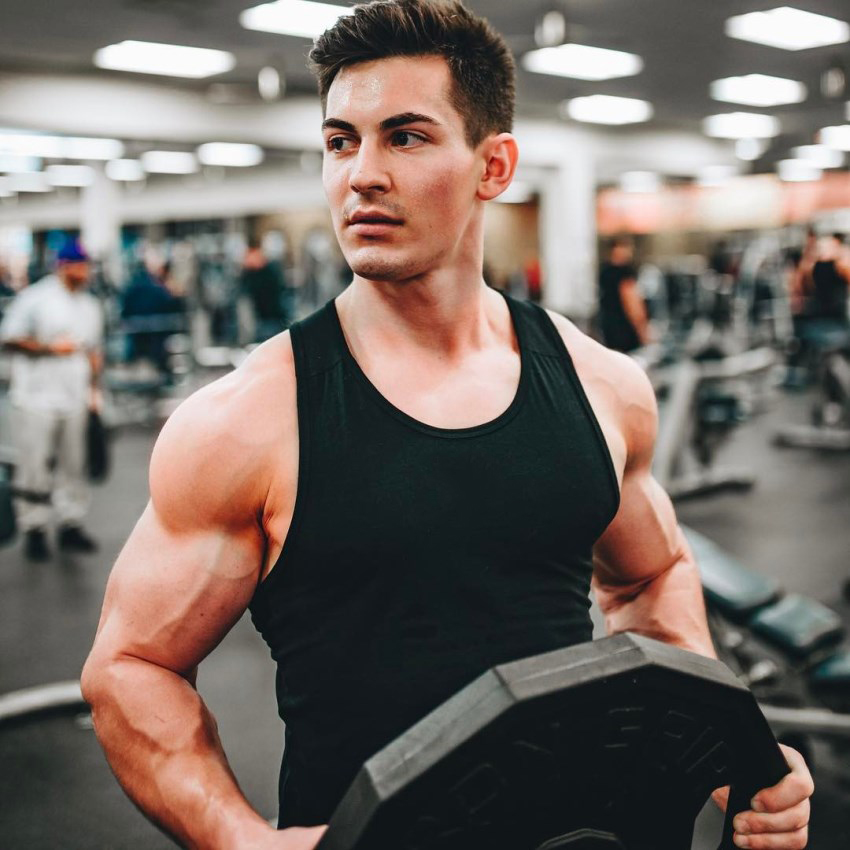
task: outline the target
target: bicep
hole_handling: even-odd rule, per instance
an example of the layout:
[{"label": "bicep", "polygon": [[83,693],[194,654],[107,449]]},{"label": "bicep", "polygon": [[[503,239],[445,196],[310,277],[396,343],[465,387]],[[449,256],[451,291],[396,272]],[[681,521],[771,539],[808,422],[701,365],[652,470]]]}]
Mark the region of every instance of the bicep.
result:
[{"label": "bicep", "polygon": [[630,362],[624,366],[622,386],[628,402],[624,404],[623,427],[627,448],[625,467],[621,487],[620,506],[614,519],[597,542],[594,551],[596,581],[615,586],[640,585],[650,581],[669,568],[685,553],[685,545],[670,498],[652,474],[652,463],[658,427],[658,413],[653,389],[646,375],[635,365]]},{"label": "bicep", "polygon": [[128,656],[142,659],[184,675],[188,674],[220,641],[246,609],[256,587],[265,542],[259,528],[175,528],[164,519],[153,504],[149,504],[119,555],[109,580],[95,650],[110,657]]},{"label": "bicep", "polygon": [[679,560],[684,553],[684,542],[670,498],[648,470],[625,474],[622,487],[620,507],[617,514],[594,548],[594,570],[597,583],[617,587],[638,587],[652,580]]}]

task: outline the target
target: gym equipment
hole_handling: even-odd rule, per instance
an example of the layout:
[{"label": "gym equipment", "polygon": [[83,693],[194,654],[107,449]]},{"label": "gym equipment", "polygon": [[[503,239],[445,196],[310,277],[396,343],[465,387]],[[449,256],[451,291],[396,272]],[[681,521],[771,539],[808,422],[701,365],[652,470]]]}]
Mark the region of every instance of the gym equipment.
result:
[{"label": "gym equipment", "polygon": [[[749,489],[755,482],[755,474],[749,469],[716,468],[712,466],[714,454],[719,443],[742,419],[737,395],[722,389],[725,382],[756,377],[769,371],[775,365],[775,354],[770,348],[761,348],[730,356],[698,361],[686,360],[674,367],[668,399],[662,414],[653,467],[655,477],[673,499],[693,497],[727,489]],[[692,454],[696,460],[696,469],[688,472],[685,467]]]},{"label": "gym equipment", "polygon": [[79,681],[70,680],[14,691],[0,696],[0,726],[9,722],[53,711],[87,711],[88,707],[82,696]]},{"label": "gym equipment", "polygon": [[819,397],[813,409],[813,425],[788,425],[775,433],[775,442],[782,446],[838,451],[850,451],[850,333],[824,339],[818,348],[821,359],[817,368],[819,391]]},{"label": "gym equipment", "polygon": [[640,636],[624,634],[496,667],[483,675],[365,763],[333,815],[318,850],[455,850],[486,847],[490,850],[680,850],[691,845],[694,820],[712,790],[730,783],[732,789],[721,848],[732,848],[731,818],[748,807],[752,794],[779,781],[789,769],[751,693],[721,663]]},{"label": "gym equipment", "polygon": [[846,630],[838,614],[815,600],[796,594],[785,594],[779,583],[747,568],[704,536],[682,526],[700,568],[707,608],[708,621],[719,656],[753,692],[774,732],[806,755],[810,755],[809,736],[826,739],[836,745],[845,746],[850,737],[850,649],[843,645]]}]

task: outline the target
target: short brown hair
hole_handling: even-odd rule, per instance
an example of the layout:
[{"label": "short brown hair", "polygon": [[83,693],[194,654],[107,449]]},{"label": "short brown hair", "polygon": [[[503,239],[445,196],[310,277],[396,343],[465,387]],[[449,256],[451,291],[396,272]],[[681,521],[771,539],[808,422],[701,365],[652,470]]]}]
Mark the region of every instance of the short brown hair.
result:
[{"label": "short brown hair", "polygon": [[373,0],[354,7],[353,14],[341,17],[334,26],[319,37],[309,55],[311,65],[318,79],[320,96],[324,110],[330,85],[343,67],[362,62],[393,57],[441,55],[449,65],[452,81],[450,101],[464,119],[467,143],[474,148],[489,134],[512,131],[515,94],[515,63],[505,41],[486,20],[473,14],[457,0]]}]

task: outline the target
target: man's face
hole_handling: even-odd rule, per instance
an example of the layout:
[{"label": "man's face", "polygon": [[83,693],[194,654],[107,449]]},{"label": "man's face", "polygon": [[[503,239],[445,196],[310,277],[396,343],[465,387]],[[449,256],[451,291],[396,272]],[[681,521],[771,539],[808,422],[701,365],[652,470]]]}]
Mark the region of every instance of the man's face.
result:
[{"label": "man's face", "polygon": [[469,234],[476,205],[476,189],[485,163],[466,143],[463,119],[448,100],[451,82],[449,67],[441,57],[394,57],[345,67],[334,80],[328,93],[323,133],[325,146],[323,180],[338,241],[349,265],[357,275],[370,280],[402,281],[449,264],[464,250],[464,237]]},{"label": "man's face", "polygon": [[76,262],[67,262],[62,264],[60,268],[60,272],[69,287],[76,290],[82,288],[88,282],[90,274],[90,264],[86,261],[80,261]]}]

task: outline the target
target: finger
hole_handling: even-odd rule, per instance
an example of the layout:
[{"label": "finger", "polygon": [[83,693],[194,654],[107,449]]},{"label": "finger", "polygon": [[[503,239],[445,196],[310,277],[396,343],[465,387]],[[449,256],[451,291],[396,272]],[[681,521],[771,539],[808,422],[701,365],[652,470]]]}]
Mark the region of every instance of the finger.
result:
[{"label": "finger", "polygon": [[779,783],[770,788],[759,791],[753,798],[752,807],[756,812],[768,812],[773,813],[788,809],[812,795],[814,788],[814,783],[808,768],[799,752],[785,745],[780,745],[781,749],[792,772],[784,777]]},{"label": "finger", "polygon": [[736,832],[743,834],[774,833],[794,832],[808,825],[810,813],[810,805],[808,800],[804,800],[791,808],[775,814],[760,814],[750,811],[739,814],[733,819],[733,827]]},{"label": "finger", "polygon": [[736,846],[750,850],[802,850],[806,847],[808,839],[808,828],[806,827],[794,832],[741,835],[736,833],[733,840]]},{"label": "finger", "polygon": [[713,791],[711,796],[714,802],[723,813],[727,809],[730,790],[730,786],[724,786]]}]

